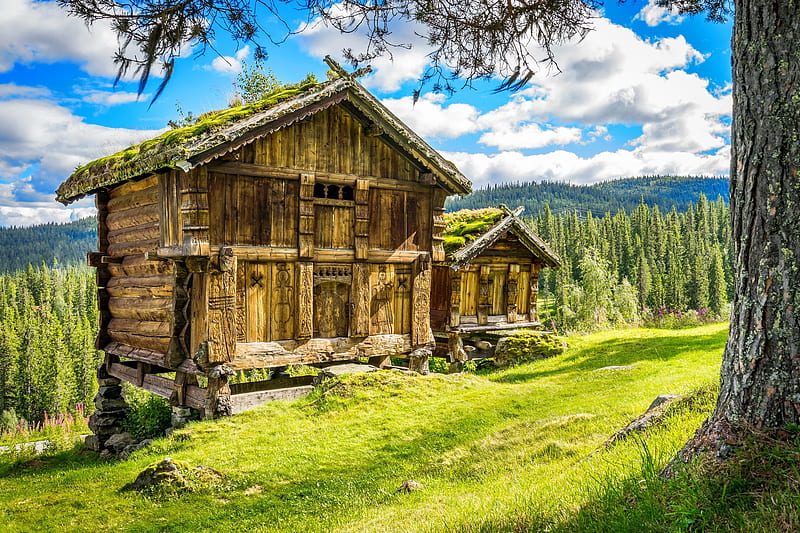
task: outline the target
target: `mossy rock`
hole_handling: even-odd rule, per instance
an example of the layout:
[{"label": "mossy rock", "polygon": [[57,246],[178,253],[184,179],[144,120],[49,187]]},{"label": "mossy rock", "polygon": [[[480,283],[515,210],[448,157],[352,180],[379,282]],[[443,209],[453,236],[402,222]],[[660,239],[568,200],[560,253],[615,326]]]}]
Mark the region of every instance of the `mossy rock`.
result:
[{"label": "mossy rock", "polygon": [[523,362],[552,357],[563,353],[567,347],[566,340],[550,332],[524,330],[499,340],[494,356],[494,365],[501,368],[515,365]]},{"label": "mossy rock", "polygon": [[170,458],[166,458],[158,462],[148,465],[137,477],[133,482],[126,485],[121,489],[125,491],[150,492],[176,493],[196,490],[202,488],[210,487],[219,483],[223,477],[221,473],[209,467],[200,465],[194,467],[182,461],[176,461]]}]

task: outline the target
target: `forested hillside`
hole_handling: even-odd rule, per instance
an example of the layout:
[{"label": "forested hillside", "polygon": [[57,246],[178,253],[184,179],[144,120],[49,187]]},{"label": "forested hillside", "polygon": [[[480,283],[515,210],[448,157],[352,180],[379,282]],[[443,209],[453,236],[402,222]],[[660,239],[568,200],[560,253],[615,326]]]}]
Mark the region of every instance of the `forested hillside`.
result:
[{"label": "forested hillside", "polygon": [[51,223],[26,227],[0,228],[0,272],[10,272],[26,268],[28,264],[38,266],[44,263],[51,266],[54,262],[61,265],[85,263],[86,253],[96,249],[96,222],[94,218],[86,218],[75,222],[60,224]]},{"label": "forested hillside", "polygon": [[676,325],[689,318],[702,319],[724,315],[732,284],[732,248],[728,206],[722,199],[710,202],[701,194],[697,203],[681,214],[675,209],[663,214],[659,208],[641,204],[629,214],[622,210],[599,218],[591,215],[581,218],[574,212],[555,215],[547,207],[531,222],[539,235],[546,240],[562,259],[563,267],[557,270],[544,269],[540,280],[542,298],[552,300],[551,317],[560,327],[570,329],[592,329],[613,324],[628,324],[640,321]]},{"label": "forested hillside", "polygon": [[449,198],[446,204],[447,210],[472,209],[503,204],[510,207],[525,206],[527,215],[533,216],[541,212],[545,205],[549,205],[551,212],[557,214],[576,210],[582,217],[588,211],[599,217],[608,212],[614,213],[623,208],[629,213],[633,212],[643,200],[648,207],[658,206],[662,213],[669,212],[673,206],[680,212],[685,211],[689,204],[696,203],[701,193],[711,200],[720,197],[727,203],[729,196],[729,180],[725,178],[655,176],[621,179],[590,185],[577,185],[561,182],[521,183],[493,185],[476,191],[463,198]]},{"label": "forested hillside", "polygon": [[97,320],[95,280],[92,269],[86,266],[75,266],[52,269],[47,267],[29,268],[11,274],[0,274],[0,413],[13,410],[17,415],[29,421],[42,421],[46,412],[52,414],[73,411],[77,404],[90,404],[96,390],[95,369],[99,362],[99,353],[93,348]]}]

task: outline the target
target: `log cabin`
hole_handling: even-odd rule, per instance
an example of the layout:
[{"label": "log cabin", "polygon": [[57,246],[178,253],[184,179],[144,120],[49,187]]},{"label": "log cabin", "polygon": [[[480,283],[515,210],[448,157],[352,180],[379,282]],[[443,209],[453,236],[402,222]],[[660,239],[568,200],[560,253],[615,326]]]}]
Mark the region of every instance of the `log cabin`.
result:
[{"label": "log cabin", "polygon": [[462,361],[467,358],[464,348],[464,337],[481,337],[480,333],[541,326],[537,311],[538,301],[539,272],[543,267],[560,268],[561,260],[549,247],[519,216],[525,208],[519,207],[512,211],[503,204],[496,208],[451,213],[446,215],[445,246],[447,250],[446,261],[434,265],[432,274],[431,317],[432,328],[439,338],[446,337],[446,349],[437,350],[437,355],[446,356],[452,362]]},{"label": "log cabin", "polygon": [[89,263],[96,268],[101,321],[96,346],[105,352],[104,372],[170,399],[173,406],[189,406],[210,417],[232,414],[267,398],[276,385],[268,382],[230,385],[228,377],[238,371],[366,358],[375,364],[385,364],[390,356],[406,357],[416,349],[431,350],[430,303],[432,263],[443,261],[444,200],[448,195],[469,193],[471,184],[462,174],[386,108],[352,76],[334,64],[334,78],[319,84],[313,80],[284,88],[257,103],[203,115],[198,121],[79,168],[57,189],[57,199],[65,205],[92,194],[97,207],[98,251],[90,254]]}]

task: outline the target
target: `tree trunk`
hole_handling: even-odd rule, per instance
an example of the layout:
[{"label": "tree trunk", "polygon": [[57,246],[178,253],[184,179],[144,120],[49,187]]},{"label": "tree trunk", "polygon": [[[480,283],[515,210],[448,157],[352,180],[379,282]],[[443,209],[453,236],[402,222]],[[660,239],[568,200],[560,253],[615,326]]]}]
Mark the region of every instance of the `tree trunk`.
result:
[{"label": "tree trunk", "polygon": [[733,64],[733,110],[731,177],[731,207],[735,262],[735,285],[729,337],[722,362],[720,395],[714,413],[682,451],[683,459],[705,450],[723,458],[748,430],[777,428],[800,423],[800,175],[800,138],[800,2],[753,0],[736,0],[732,48]]}]

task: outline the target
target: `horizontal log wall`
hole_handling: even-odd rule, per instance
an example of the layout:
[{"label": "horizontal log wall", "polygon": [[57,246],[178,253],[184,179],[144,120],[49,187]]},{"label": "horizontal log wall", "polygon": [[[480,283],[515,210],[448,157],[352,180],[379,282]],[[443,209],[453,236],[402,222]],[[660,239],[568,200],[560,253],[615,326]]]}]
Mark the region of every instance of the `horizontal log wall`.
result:
[{"label": "horizontal log wall", "polygon": [[175,304],[174,297],[174,268],[171,262],[149,260],[146,254],[156,252],[161,241],[162,231],[159,221],[161,193],[157,176],[151,176],[139,181],[125,183],[109,191],[106,217],[108,246],[106,254],[115,260],[106,266],[110,277],[104,286],[108,296],[106,304],[110,319],[102,333],[111,343],[101,347],[109,353],[150,364],[165,366],[165,355],[169,348]]}]

